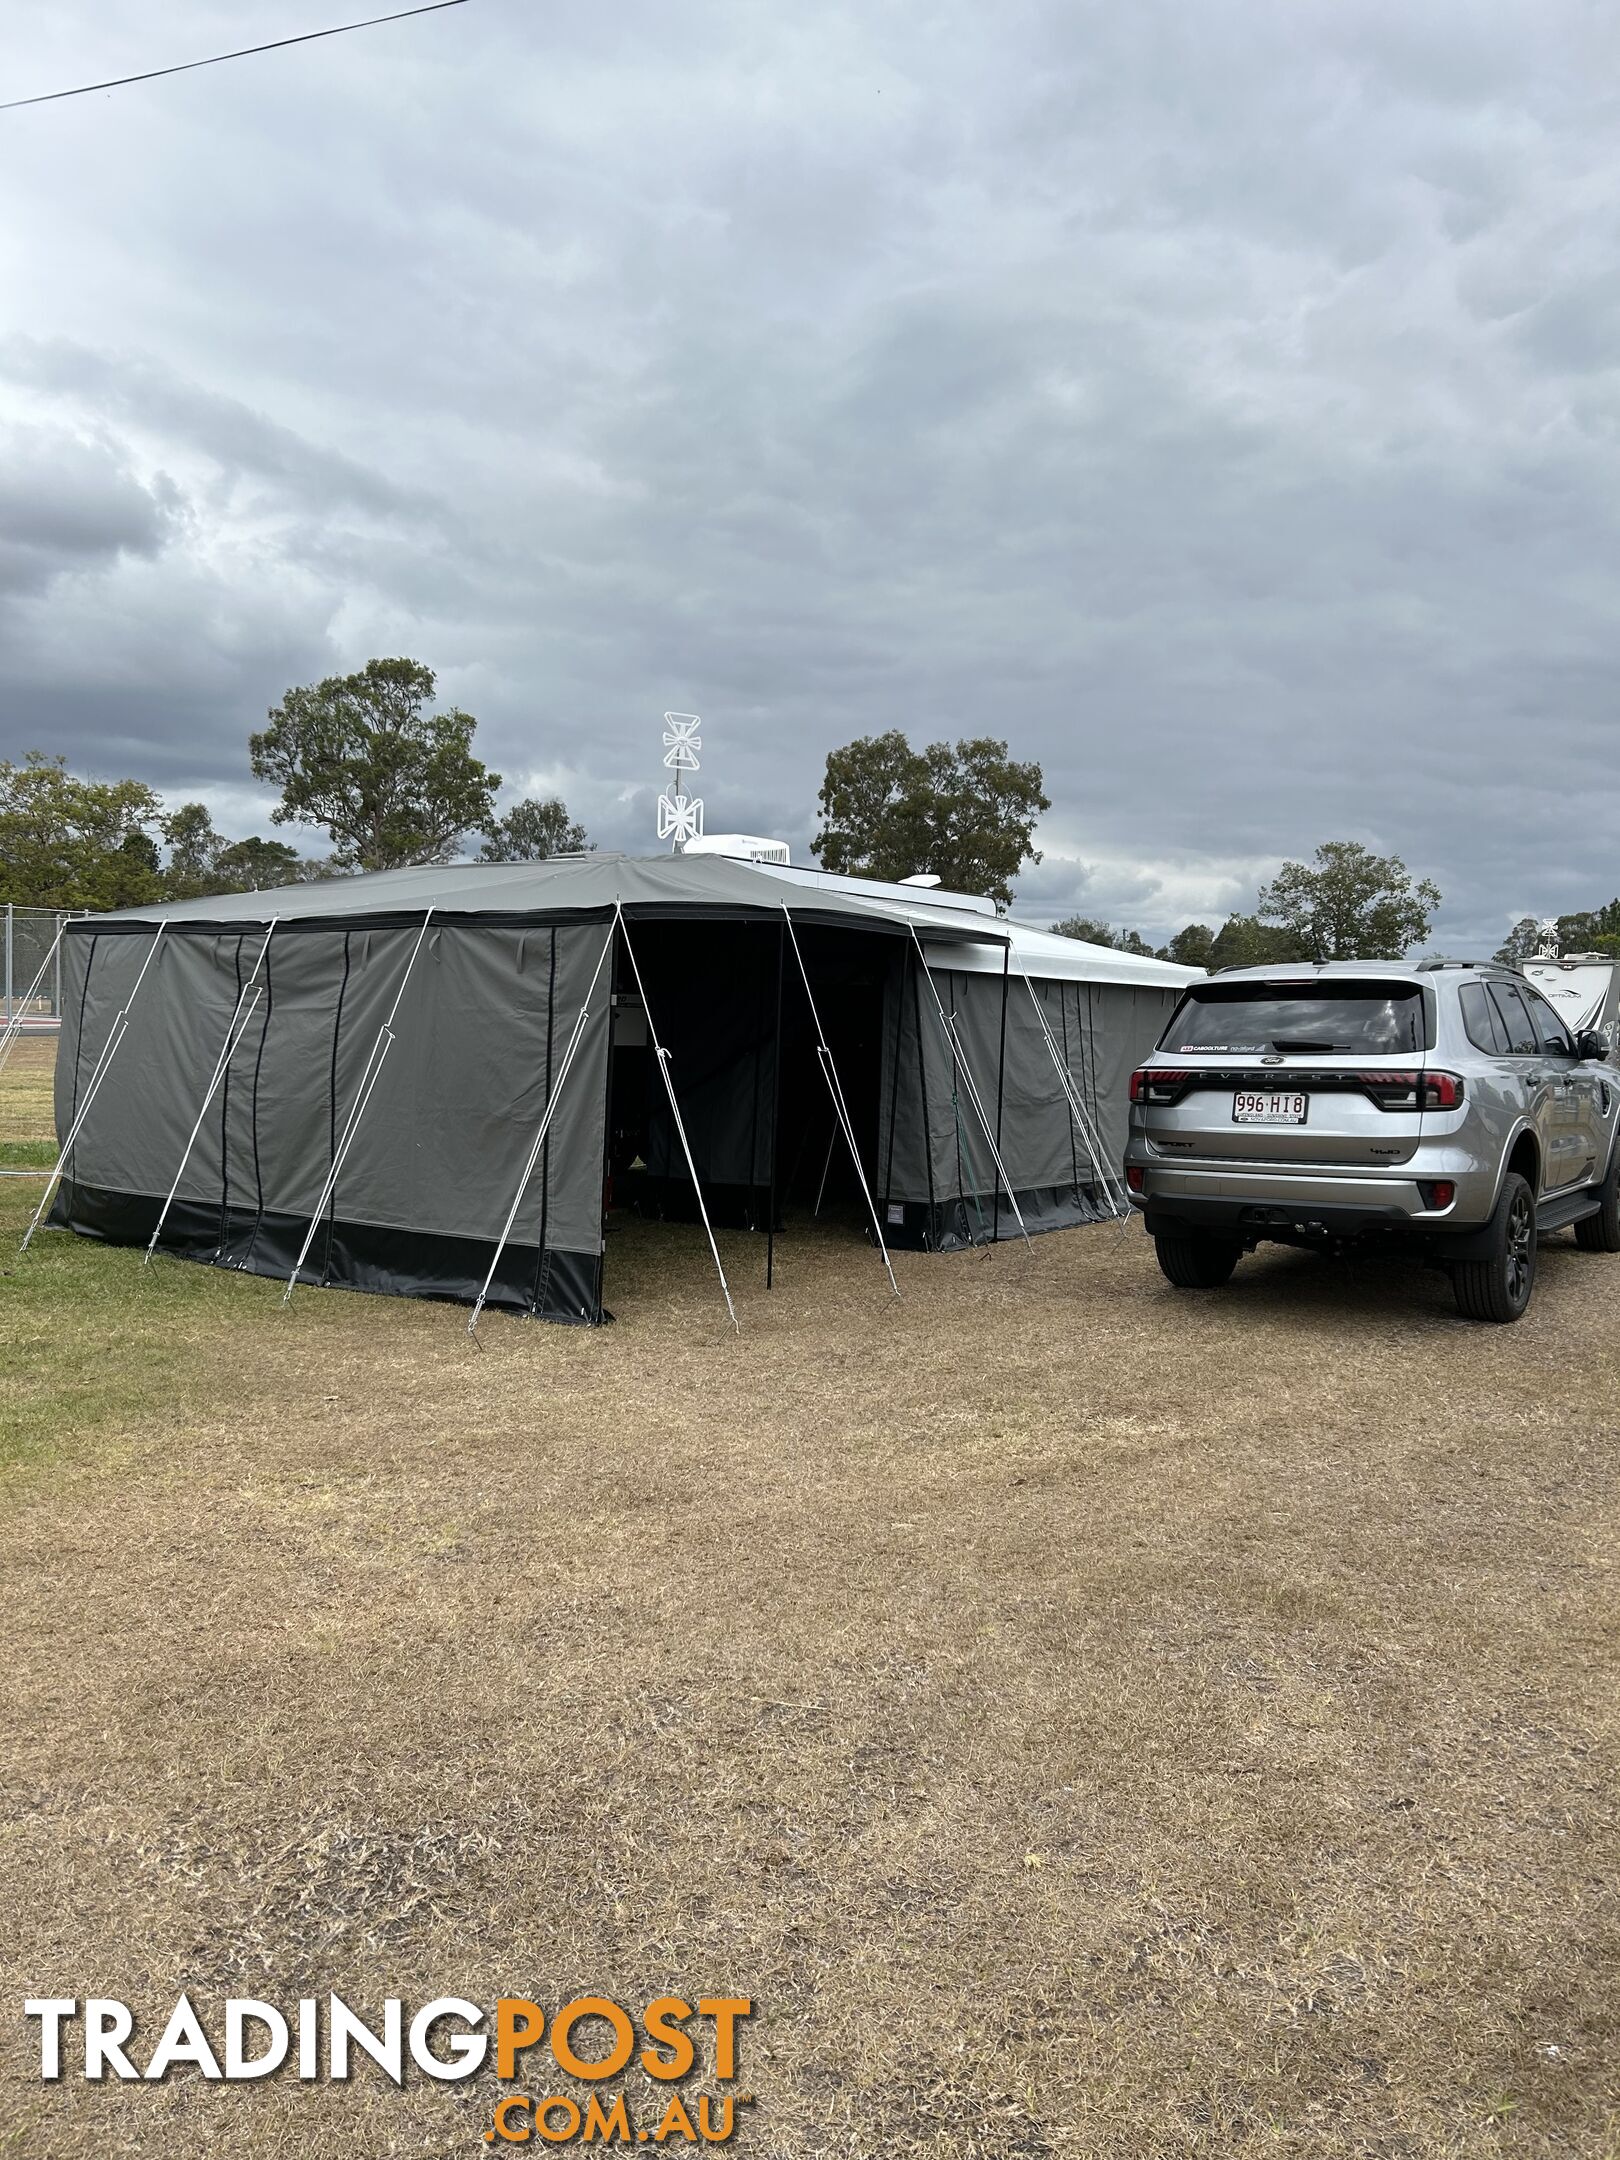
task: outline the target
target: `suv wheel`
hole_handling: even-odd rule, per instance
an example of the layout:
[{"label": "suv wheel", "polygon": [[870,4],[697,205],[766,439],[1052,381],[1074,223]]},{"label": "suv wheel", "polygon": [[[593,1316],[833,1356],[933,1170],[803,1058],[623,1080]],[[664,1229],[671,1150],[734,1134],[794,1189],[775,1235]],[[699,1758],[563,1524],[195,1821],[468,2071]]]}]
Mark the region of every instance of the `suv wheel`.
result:
[{"label": "suv wheel", "polygon": [[1577,1242],[1583,1249],[1613,1253],[1620,1252],[1620,1142],[1616,1142],[1609,1169],[1601,1188],[1601,1205],[1597,1212],[1576,1222],[1574,1229]]},{"label": "suv wheel", "polygon": [[1457,1307],[1466,1318],[1495,1323],[1510,1323],[1520,1318],[1528,1306],[1533,1289],[1537,1258],[1535,1204],[1529,1185],[1521,1175],[1509,1172],[1482,1241],[1482,1257],[1452,1263],[1452,1278]]},{"label": "suv wheel", "polygon": [[1162,1234],[1155,1237],[1157,1259],[1162,1273],[1175,1286],[1185,1288],[1211,1288],[1228,1282],[1242,1251],[1241,1241],[1196,1234],[1171,1236]]}]

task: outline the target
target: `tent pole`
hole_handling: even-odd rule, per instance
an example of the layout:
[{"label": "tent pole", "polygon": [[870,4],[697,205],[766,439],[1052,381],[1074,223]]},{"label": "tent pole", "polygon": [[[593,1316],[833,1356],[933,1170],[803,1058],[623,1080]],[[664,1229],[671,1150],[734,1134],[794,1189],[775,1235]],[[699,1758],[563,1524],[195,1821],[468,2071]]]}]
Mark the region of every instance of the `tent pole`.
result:
[{"label": "tent pole", "polygon": [[[6,1027],[0,1038],[0,1071],[4,1070],[24,1018],[57,954],[68,918],[60,916],[55,937],[30,986],[19,1003],[10,1003]],[[60,1016],[60,998],[55,1001],[59,1020]]]},{"label": "tent pole", "polygon": [[116,1016],[84,1097],[48,1179],[45,1191],[24,1235],[18,1257],[26,1251],[55,1194],[63,1173],[99,1089],[127,1030],[130,1011],[161,944],[168,922],[166,918],[161,921],[126,1002]]},{"label": "tent pole", "polygon": [[827,1043],[806,967],[788,906],[785,900],[782,904],[786,931],[791,940],[818,1038],[818,1055],[831,1097],[837,1125],[842,1129],[871,1218],[882,1261],[895,1297],[900,1296],[876,1207],[872,1197],[830,1048]]},{"label": "tent pole", "polygon": [[[996,1137],[999,1149],[1003,1128],[1003,1112],[1009,965],[1011,939],[1004,948],[1000,1021],[998,1047]],[[999,1241],[1000,1194],[998,1188],[995,1198],[993,1221],[993,1240]]]},{"label": "tent pole", "polygon": [[364,1069],[353,1104],[298,1255],[283,1293],[281,1304],[287,1306],[339,1176],[365,1108],[395,1038],[393,1023],[432,920],[433,906],[428,908],[387,1017],[381,1026]]},{"label": "tent pole", "polygon": [[822,1174],[819,1182],[816,1201],[813,1213],[815,1218],[819,1219],[838,1134],[838,1124],[835,1112],[830,1128],[828,1146]]},{"label": "tent pole", "polygon": [[740,1327],[710,1221],[669,1070],[670,1055],[658,1041],[642,977],[621,909],[620,921],[626,950],[630,958],[659,1071],[662,1076],[676,1129],[692,1180],[699,1208],[729,1315],[735,1330],[740,1336]]},{"label": "tent pole", "polygon": [[215,1065],[178,1167],[143,1257],[143,1268],[149,1264],[157,1247],[162,1229],[209,1108],[243,1038],[263,993],[256,986],[278,918],[272,916],[252,974],[247,983],[242,986]]},{"label": "tent pole", "polygon": [[591,1006],[601,974],[609,956],[620,921],[620,910],[617,903],[604,945],[577,1016],[542,1117],[522,1172],[486,1275],[467,1324],[467,1334],[476,1341],[476,1329],[495,1274],[545,1142],[557,1106],[591,1015]]},{"label": "tent pole", "polygon": [[1102,1194],[1116,1216],[1124,1223],[1128,1222],[1130,1210],[1121,1190],[1118,1178],[1111,1173],[1104,1160],[1100,1139],[1074,1086],[1073,1077],[1059,1051],[1044,1012],[1020,956],[1020,972],[1069,1104],[1070,1114],[1082,1137]]},{"label": "tent pole", "polygon": [[911,925],[911,934],[924,975],[928,982],[942,1030],[966,1081],[968,1094],[1014,1216],[1029,1252],[1034,1251],[1028,1230],[1009,1181],[981,1095],[952,1020],[946,1014],[915,927]]},{"label": "tent pole", "polygon": [[774,1280],[774,1240],[777,1205],[777,1188],[780,1087],[782,1059],[782,1005],[785,950],[785,927],[779,927],[776,983],[774,1052],[770,1139],[770,1184],[767,1227],[767,1290],[772,1289]]}]

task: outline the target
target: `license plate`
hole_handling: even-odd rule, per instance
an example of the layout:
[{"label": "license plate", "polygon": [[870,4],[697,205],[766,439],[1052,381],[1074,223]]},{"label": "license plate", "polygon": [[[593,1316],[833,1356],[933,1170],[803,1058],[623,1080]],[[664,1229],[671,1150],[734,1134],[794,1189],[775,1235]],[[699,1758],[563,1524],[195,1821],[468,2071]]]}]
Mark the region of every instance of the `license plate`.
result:
[{"label": "license plate", "polygon": [[1236,1093],[1233,1098],[1233,1121],[1239,1123],[1276,1125],[1281,1124],[1302,1124],[1306,1121],[1308,1097],[1302,1092],[1253,1091]]}]

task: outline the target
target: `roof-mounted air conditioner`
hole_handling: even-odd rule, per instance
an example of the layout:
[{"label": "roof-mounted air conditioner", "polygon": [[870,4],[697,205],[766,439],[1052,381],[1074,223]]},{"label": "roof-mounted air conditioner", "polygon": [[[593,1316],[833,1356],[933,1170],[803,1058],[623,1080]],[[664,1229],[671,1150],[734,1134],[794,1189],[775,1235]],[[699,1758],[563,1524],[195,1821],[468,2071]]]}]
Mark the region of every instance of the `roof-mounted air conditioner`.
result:
[{"label": "roof-mounted air conditioner", "polygon": [[715,855],[756,862],[789,865],[791,859],[788,845],[778,840],[733,833],[729,834],[708,834],[687,842],[684,851],[686,855]]}]

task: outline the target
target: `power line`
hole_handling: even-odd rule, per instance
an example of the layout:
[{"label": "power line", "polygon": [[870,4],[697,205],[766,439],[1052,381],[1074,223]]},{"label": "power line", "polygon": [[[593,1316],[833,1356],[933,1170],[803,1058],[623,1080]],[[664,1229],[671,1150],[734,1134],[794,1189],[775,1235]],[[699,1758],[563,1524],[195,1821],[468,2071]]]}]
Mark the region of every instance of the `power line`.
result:
[{"label": "power line", "polygon": [[466,0],[426,0],[426,4],[363,21],[281,39],[189,63],[184,63],[69,89],[0,103],[0,112],[138,83],[236,59],[338,35],[464,4]]}]

